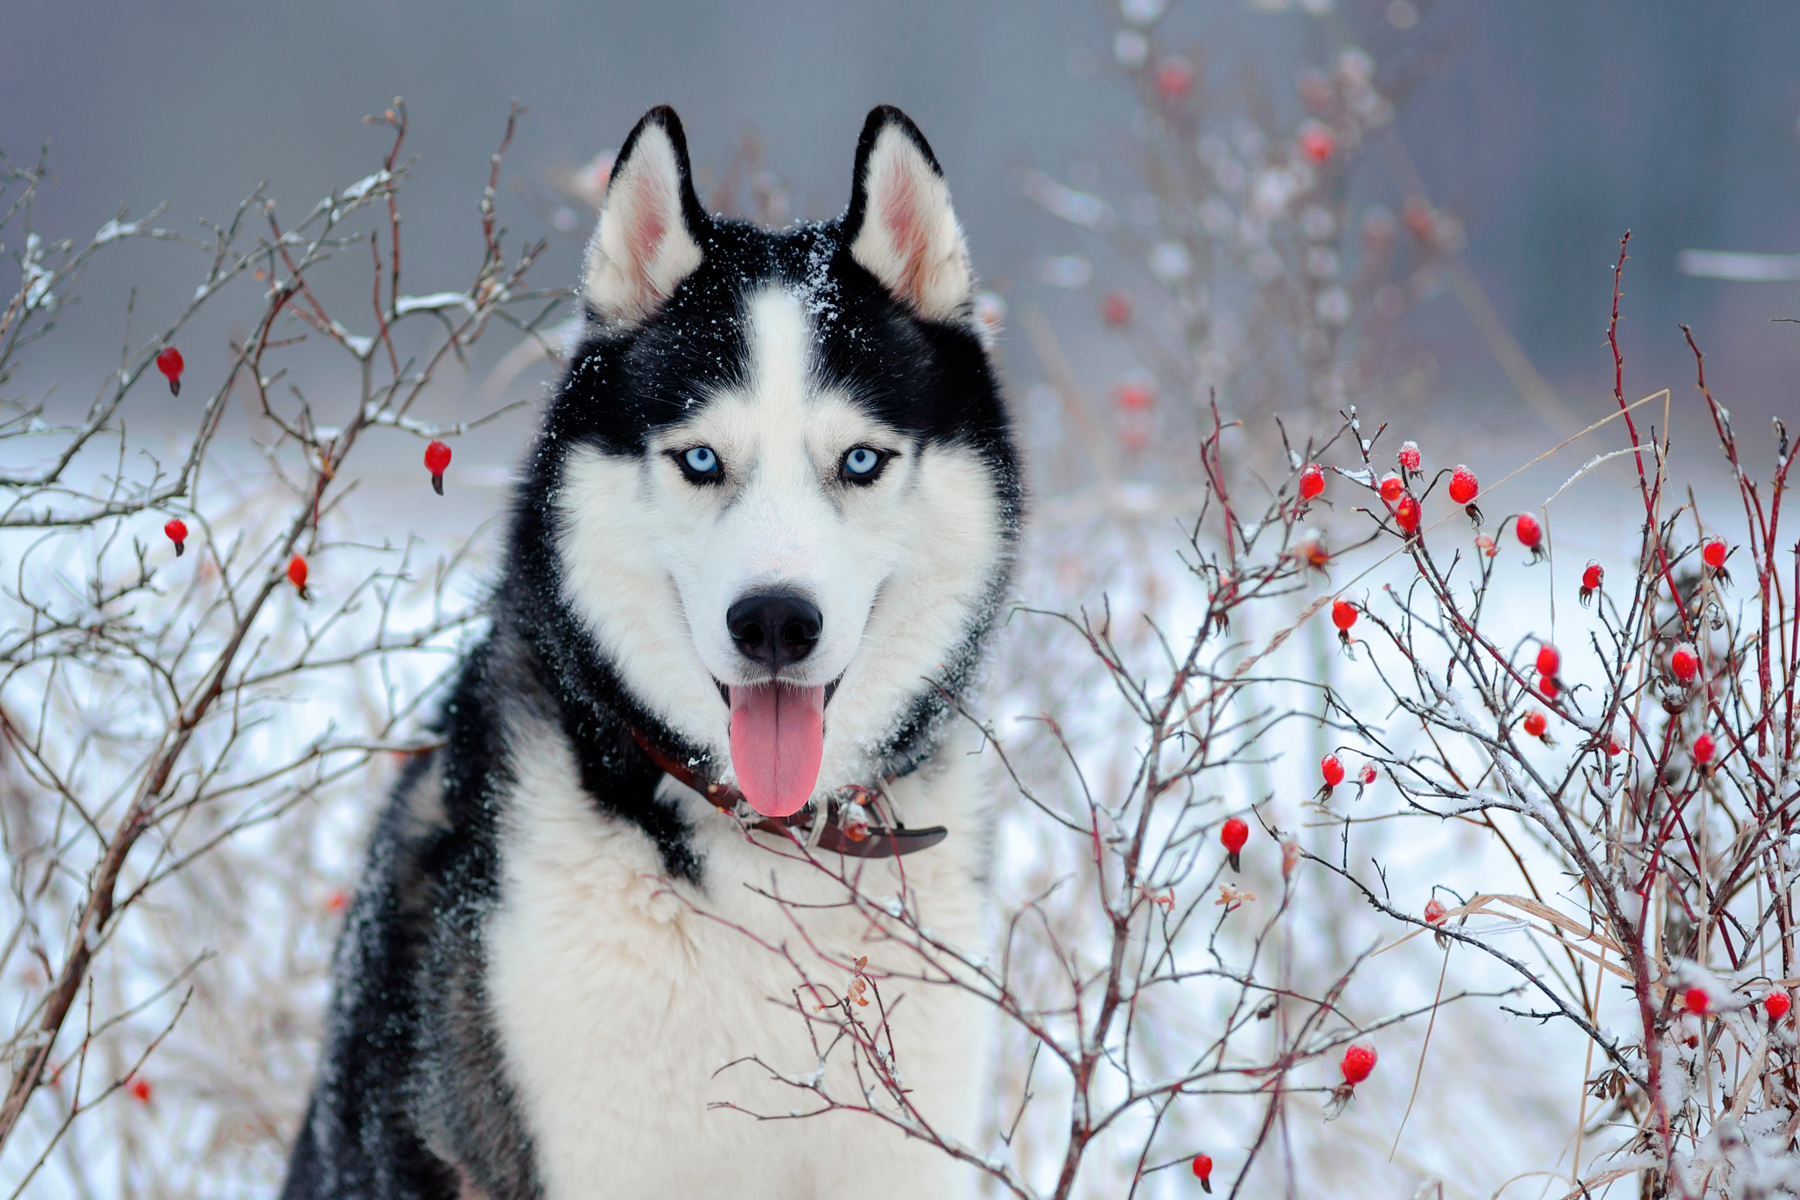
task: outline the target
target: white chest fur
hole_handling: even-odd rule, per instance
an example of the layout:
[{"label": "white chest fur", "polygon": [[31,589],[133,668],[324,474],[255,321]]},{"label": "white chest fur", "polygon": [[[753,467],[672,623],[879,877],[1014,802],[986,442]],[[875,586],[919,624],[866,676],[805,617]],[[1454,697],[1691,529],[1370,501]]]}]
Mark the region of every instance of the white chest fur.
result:
[{"label": "white chest fur", "polygon": [[[668,881],[650,839],[632,825],[602,819],[579,789],[565,748],[548,737],[519,755],[521,779],[505,810],[502,899],[487,927],[489,997],[548,1200],[578,1197],[767,1200],[956,1196],[972,1190],[966,1167],[865,1113],[837,1113],[801,1120],[757,1120],[720,1102],[776,1118],[820,1108],[818,1097],[772,1080],[760,1065],[739,1061],[751,1055],[794,1077],[812,1074],[818,1062],[792,995],[803,978],[776,948],[784,946],[810,978],[841,996],[849,973],[820,959],[869,955],[869,971],[916,972],[921,964],[904,948],[872,937],[868,919],[842,907],[784,908],[753,889],[812,905],[841,902],[844,890],[813,867],[747,842],[731,821],[679,785],[703,865],[703,888]],[[895,791],[908,824],[948,824],[948,841],[904,860],[862,860],[861,892],[874,898],[895,896],[902,880],[932,932],[973,952],[983,934],[978,866],[980,812],[973,764],[958,747],[939,755],[945,764],[901,781]],[[882,982],[899,1068],[919,1107],[935,1127],[967,1143],[975,1131],[988,1023],[979,1003],[953,987],[894,979]],[[862,1103],[858,1085],[841,1064],[824,1076],[838,1100]]]}]

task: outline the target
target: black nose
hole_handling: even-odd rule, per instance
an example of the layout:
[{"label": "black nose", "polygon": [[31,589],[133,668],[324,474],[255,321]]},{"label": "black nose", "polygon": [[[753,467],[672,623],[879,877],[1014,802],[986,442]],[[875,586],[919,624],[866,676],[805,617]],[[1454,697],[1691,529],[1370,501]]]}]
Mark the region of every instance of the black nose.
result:
[{"label": "black nose", "polygon": [[820,635],[822,618],[818,608],[806,598],[790,592],[760,592],[745,596],[731,606],[727,614],[727,628],[741,653],[772,671],[779,671],[784,665],[800,661],[812,651]]}]

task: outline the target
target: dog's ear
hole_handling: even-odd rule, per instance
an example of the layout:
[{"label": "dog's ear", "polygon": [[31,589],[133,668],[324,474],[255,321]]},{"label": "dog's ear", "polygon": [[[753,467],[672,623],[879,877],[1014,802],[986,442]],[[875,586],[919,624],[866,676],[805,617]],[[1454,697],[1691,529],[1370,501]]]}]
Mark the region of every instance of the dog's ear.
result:
[{"label": "dog's ear", "polygon": [[607,187],[599,224],[587,248],[585,273],[586,299],[603,319],[635,322],[651,315],[702,262],[700,233],[707,221],[694,190],[683,129],[673,109],[663,106],[650,110],[634,128],[617,156]]},{"label": "dog's ear", "polygon": [[927,319],[946,322],[968,312],[974,284],[968,254],[941,167],[917,126],[896,107],[882,106],[870,111],[856,153],[852,198],[842,224],[852,257],[895,295]]}]

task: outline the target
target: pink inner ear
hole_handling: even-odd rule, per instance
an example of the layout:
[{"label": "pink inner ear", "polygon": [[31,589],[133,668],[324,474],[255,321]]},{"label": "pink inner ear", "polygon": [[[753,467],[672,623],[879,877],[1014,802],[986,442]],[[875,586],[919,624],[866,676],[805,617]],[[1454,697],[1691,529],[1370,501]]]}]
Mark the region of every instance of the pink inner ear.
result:
[{"label": "pink inner ear", "polygon": [[895,291],[917,306],[923,299],[927,266],[927,235],[917,202],[917,191],[913,177],[898,158],[890,160],[879,188],[879,210],[881,219],[892,241],[894,254],[902,265],[900,278],[894,283]]},{"label": "pink inner ear", "polygon": [[665,214],[670,206],[670,197],[664,180],[654,171],[646,170],[638,174],[627,243],[635,284],[640,295],[647,297],[658,292],[649,276],[649,266],[654,261],[668,228]]}]

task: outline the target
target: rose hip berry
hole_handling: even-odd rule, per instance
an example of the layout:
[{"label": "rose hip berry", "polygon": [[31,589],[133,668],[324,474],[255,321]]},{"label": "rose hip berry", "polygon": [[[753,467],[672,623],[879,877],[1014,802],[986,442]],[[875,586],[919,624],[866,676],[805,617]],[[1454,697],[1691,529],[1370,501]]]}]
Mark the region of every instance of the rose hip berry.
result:
[{"label": "rose hip berry", "polygon": [[1403,471],[1409,476],[1416,477],[1421,474],[1422,458],[1420,449],[1416,442],[1410,440],[1403,443],[1397,455],[1397,459]]},{"label": "rose hip berry", "polygon": [[1763,998],[1763,1006],[1771,1022],[1779,1022],[1788,1012],[1791,1006],[1790,997],[1784,990],[1772,990]]},{"label": "rose hip berry", "polygon": [[137,1076],[132,1076],[127,1085],[129,1093],[140,1103],[148,1105],[151,1100],[153,1089],[149,1081]]},{"label": "rose hip berry", "polygon": [[1532,552],[1533,562],[1539,561],[1545,556],[1542,541],[1542,530],[1539,522],[1531,514],[1520,514],[1515,523],[1515,533],[1520,543]]},{"label": "rose hip berry", "polygon": [[1683,1002],[1687,1011],[1700,1015],[1705,1015],[1709,1010],[1710,998],[1706,989],[1702,987],[1693,987],[1686,990],[1683,994]]},{"label": "rose hip berry", "polygon": [[1390,472],[1381,479],[1378,489],[1381,499],[1390,506],[1398,502],[1405,491],[1404,483],[1397,474]]},{"label": "rose hip berry", "polygon": [[1447,915],[1447,911],[1444,905],[1434,897],[1426,905],[1424,911],[1424,919],[1427,924],[1435,925],[1443,923]]},{"label": "rose hip berry", "polygon": [[1596,563],[1590,562],[1585,569],[1582,578],[1579,594],[1580,603],[1585,607],[1589,604],[1595,593],[1602,587],[1603,569]]},{"label": "rose hip berry", "polygon": [[1337,756],[1329,754],[1321,759],[1320,766],[1323,783],[1322,794],[1329,795],[1332,789],[1343,782],[1345,775],[1345,769]]},{"label": "rose hip berry", "polygon": [[1543,712],[1534,710],[1525,717],[1523,723],[1524,732],[1533,737],[1543,738],[1547,729],[1547,718]]},{"label": "rose hip berry", "polygon": [[1170,59],[1157,70],[1155,80],[1157,90],[1168,101],[1177,101],[1186,97],[1193,87],[1195,76],[1193,68],[1184,61],[1177,59]]},{"label": "rose hip berry", "polygon": [[1696,765],[1704,767],[1711,761],[1716,749],[1715,740],[1708,734],[1702,733],[1695,740],[1692,747],[1692,756]]},{"label": "rose hip berry", "polygon": [[1416,534],[1419,528],[1421,516],[1421,509],[1418,500],[1410,495],[1404,495],[1396,506],[1394,515],[1396,523],[1405,536],[1410,537]]},{"label": "rose hip berry", "polygon": [[438,495],[443,496],[443,476],[452,458],[451,448],[442,441],[433,440],[428,445],[424,453],[424,464],[429,472],[434,490]]},{"label": "rose hip berry", "polygon": [[1325,488],[1325,479],[1320,465],[1315,463],[1307,466],[1300,476],[1299,485],[1299,493],[1302,501],[1309,501],[1321,495]]},{"label": "rose hip berry", "polygon": [[292,556],[286,570],[287,577],[296,589],[301,599],[305,600],[309,599],[306,586],[308,575],[308,567],[304,558],[297,554]]},{"label": "rose hip berry", "polygon": [[1372,1073],[1377,1061],[1377,1053],[1373,1046],[1366,1043],[1355,1043],[1346,1049],[1341,1060],[1340,1068],[1346,1084],[1353,1086],[1365,1080]]},{"label": "rose hip berry", "polygon": [[1230,865],[1234,871],[1240,870],[1240,853],[1248,839],[1248,827],[1246,822],[1238,817],[1227,818],[1221,827],[1220,839],[1227,852]]},{"label": "rose hip berry", "polygon": [[188,528],[180,518],[172,518],[164,525],[164,532],[174,545],[175,553],[178,558],[183,554],[188,533]]},{"label": "rose hip berry", "polygon": [[183,357],[177,348],[169,345],[155,357],[155,364],[159,371],[167,380],[172,394],[178,396],[180,389],[180,378],[185,366]]},{"label": "rose hip berry", "polygon": [[1478,496],[1480,491],[1478,479],[1466,465],[1459,464],[1453,471],[1448,488],[1448,495],[1454,503],[1464,506],[1467,513],[1475,524],[1481,524],[1481,512],[1474,502]]},{"label": "rose hip berry", "polygon": [[1133,315],[1133,304],[1128,296],[1118,291],[1109,291],[1100,300],[1100,309],[1103,322],[1109,326],[1118,328],[1129,324]]},{"label": "rose hip berry", "polygon": [[1691,648],[1685,646],[1675,649],[1670,658],[1670,671],[1681,684],[1689,684],[1693,682],[1698,672],[1699,664],[1697,656]]},{"label": "rose hip berry", "polygon": [[1211,1194],[1210,1176],[1213,1169],[1213,1161],[1207,1154],[1195,1154],[1192,1161],[1191,1168],[1194,1175],[1200,1182],[1203,1189],[1207,1194]]},{"label": "rose hip berry", "polygon": [[1715,540],[1705,543],[1702,549],[1702,557],[1706,566],[1717,580],[1726,583],[1730,583],[1730,576],[1724,566],[1728,553],[1728,548],[1722,540]]},{"label": "rose hip berry", "polygon": [[1539,672],[1544,675],[1554,677],[1559,673],[1560,665],[1560,653],[1553,645],[1545,644],[1540,649],[1536,658],[1536,665]]}]

